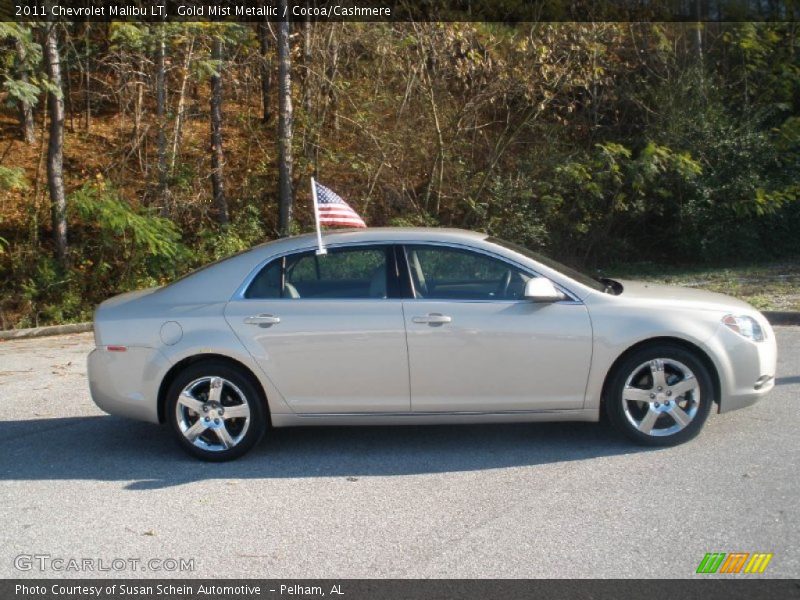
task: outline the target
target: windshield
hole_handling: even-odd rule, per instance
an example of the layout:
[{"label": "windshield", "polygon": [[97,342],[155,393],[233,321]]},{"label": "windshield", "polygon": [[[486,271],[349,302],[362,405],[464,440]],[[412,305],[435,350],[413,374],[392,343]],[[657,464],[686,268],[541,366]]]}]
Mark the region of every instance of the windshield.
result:
[{"label": "windshield", "polygon": [[581,272],[539,253],[533,251],[521,245],[503,240],[493,237],[488,237],[486,241],[514,251],[530,258],[565,275],[570,278],[592,289],[603,292],[609,290],[607,285]]}]

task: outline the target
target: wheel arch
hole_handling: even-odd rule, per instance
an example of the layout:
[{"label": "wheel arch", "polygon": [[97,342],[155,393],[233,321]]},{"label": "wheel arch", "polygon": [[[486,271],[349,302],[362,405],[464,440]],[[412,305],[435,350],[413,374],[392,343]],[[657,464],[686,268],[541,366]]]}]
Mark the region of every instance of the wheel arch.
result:
[{"label": "wheel arch", "polygon": [[167,392],[175,379],[185,368],[198,362],[209,361],[221,362],[239,370],[249,379],[261,395],[268,426],[271,420],[266,391],[259,379],[247,365],[229,356],[213,353],[205,353],[187,356],[172,366],[163,377],[159,387],[157,401],[158,423],[164,423],[166,419]]},{"label": "wheel arch", "polygon": [[707,369],[711,378],[713,389],[713,399],[717,406],[717,411],[719,412],[721,393],[721,383],[717,367],[706,351],[696,344],[681,338],[666,336],[645,339],[638,342],[629,347],[618,356],[606,373],[603,383],[601,397],[601,414],[605,413],[604,408],[609,384],[620,363],[633,353],[648,345],[669,344],[680,347],[694,354],[703,364]]}]

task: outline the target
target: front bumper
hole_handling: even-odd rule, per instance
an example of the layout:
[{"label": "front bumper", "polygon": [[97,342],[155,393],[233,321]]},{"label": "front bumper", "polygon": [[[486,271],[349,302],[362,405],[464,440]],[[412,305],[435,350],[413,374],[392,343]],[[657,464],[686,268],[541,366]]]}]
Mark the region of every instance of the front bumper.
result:
[{"label": "front bumper", "polygon": [[777,359],[777,345],[775,335],[766,319],[762,317],[758,320],[767,337],[763,342],[754,342],[745,338],[721,325],[712,342],[718,347],[718,356],[721,362],[718,366],[721,387],[720,412],[727,412],[749,406],[757,402],[774,388]]},{"label": "front bumper", "polygon": [[168,359],[156,349],[141,347],[129,347],[123,352],[108,350],[104,345],[94,349],[89,355],[87,360],[89,385],[92,399],[99,408],[110,414],[149,422],[158,423],[158,389],[162,375],[171,367]]}]

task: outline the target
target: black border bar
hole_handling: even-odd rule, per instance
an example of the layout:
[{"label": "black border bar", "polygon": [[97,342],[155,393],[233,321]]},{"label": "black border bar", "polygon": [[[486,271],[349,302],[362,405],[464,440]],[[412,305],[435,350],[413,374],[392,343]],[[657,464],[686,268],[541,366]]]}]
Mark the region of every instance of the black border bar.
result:
[{"label": "black border bar", "polygon": [[94,21],[180,22],[184,21],[235,22],[277,21],[348,22],[425,22],[579,22],[703,22],[796,21],[800,13],[800,0],[288,0],[285,12],[279,0],[0,0],[0,20],[23,22],[57,20],[73,22]]},{"label": "black border bar", "polygon": [[[627,599],[660,600],[751,600],[761,598],[788,600],[800,597],[800,579],[781,580],[747,576],[736,579],[719,579],[712,576],[698,576],[694,579],[672,580],[504,580],[488,579],[466,580],[406,580],[325,579],[303,580],[253,579],[227,580],[151,579],[0,579],[0,597],[4,600],[175,600],[318,600],[322,598],[337,600],[501,600],[532,599],[623,600]],[[324,593],[306,593],[313,589]]]}]

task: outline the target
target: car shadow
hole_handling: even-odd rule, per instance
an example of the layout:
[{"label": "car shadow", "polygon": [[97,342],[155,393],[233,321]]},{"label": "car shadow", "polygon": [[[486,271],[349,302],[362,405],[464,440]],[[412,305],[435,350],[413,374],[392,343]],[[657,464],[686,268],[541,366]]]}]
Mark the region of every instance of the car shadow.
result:
[{"label": "car shadow", "polygon": [[778,386],[785,385],[800,384],[800,375],[791,376],[781,377],[776,378],[775,383]]},{"label": "car shadow", "polygon": [[0,422],[0,480],[47,480],[74,479],[129,482],[126,489],[143,490],[171,487],[208,479],[262,479],[281,478],[390,476],[479,470],[583,460],[646,451],[628,442],[604,423],[557,423],[489,425],[365,427],[317,427],[274,429],[269,431],[264,441],[242,458],[228,463],[206,463],[189,457],[175,443],[168,428],[109,416],[94,416]]}]

